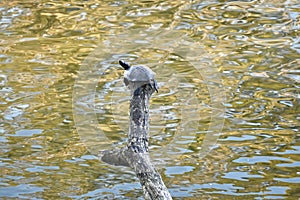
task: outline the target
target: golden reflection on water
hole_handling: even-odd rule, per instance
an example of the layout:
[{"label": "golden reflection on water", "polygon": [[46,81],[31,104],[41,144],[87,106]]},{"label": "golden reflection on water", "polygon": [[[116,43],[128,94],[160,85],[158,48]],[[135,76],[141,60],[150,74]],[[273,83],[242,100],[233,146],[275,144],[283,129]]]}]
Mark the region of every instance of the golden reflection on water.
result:
[{"label": "golden reflection on water", "polygon": [[[129,199],[141,197],[142,191],[133,173],[127,168],[108,166],[89,153],[77,134],[72,107],[73,85],[80,77],[80,67],[88,56],[98,55],[93,62],[98,63],[94,71],[97,76],[95,102],[97,120],[93,128],[106,134],[111,149],[125,144],[128,124],[128,93],[122,83],[122,71],[117,64],[117,59],[121,57],[134,64],[148,64],[157,74],[160,90],[151,100],[151,151],[165,181],[173,196],[181,199],[250,198],[299,198],[299,118],[299,53],[300,15],[298,1],[196,1],[192,2],[172,1],[129,2],[123,1],[74,1],[70,2],[56,1],[1,1],[0,6],[0,153],[0,198],[102,198]],[[215,133],[207,131],[214,122],[211,118],[212,114],[219,114],[225,121],[218,144],[212,146],[212,151],[204,158],[198,157],[207,135]],[[219,94],[211,95],[210,86],[223,87],[225,94],[223,105],[227,108],[224,116],[217,112],[212,101]],[[204,64],[199,72],[187,58],[192,58]],[[91,96],[83,96],[81,109],[91,101]],[[217,70],[216,77],[209,73],[210,68]],[[222,77],[222,85],[215,81],[218,77]]]}]

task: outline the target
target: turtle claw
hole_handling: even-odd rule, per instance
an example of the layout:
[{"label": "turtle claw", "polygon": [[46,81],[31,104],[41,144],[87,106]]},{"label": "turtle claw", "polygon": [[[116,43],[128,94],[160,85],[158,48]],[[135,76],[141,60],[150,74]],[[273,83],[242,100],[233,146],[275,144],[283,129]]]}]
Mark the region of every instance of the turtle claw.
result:
[{"label": "turtle claw", "polygon": [[154,87],[155,90],[158,94],[158,88]]},{"label": "turtle claw", "polygon": [[153,80],[153,84],[150,84],[153,89],[158,93],[158,86],[156,80]]}]

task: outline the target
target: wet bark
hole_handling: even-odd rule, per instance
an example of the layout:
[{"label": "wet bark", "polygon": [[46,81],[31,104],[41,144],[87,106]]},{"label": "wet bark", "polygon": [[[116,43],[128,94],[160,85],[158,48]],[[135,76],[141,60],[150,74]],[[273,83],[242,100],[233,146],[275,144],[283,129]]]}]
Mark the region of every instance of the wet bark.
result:
[{"label": "wet bark", "polygon": [[126,166],[130,167],[135,171],[136,175],[139,179],[143,189],[145,199],[151,199],[155,200],[162,199],[172,199],[172,198],[163,181],[160,175],[153,165],[150,160],[148,145],[149,138],[148,134],[149,130],[149,100],[151,96],[155,89],[149,84],[141,86],[132,93],[132,97],[130,103],[130,126],[128,136],[128,141],[127,146],[121,149],[114,150],[101,152],[101,160],[109,164],[122,166]]}]

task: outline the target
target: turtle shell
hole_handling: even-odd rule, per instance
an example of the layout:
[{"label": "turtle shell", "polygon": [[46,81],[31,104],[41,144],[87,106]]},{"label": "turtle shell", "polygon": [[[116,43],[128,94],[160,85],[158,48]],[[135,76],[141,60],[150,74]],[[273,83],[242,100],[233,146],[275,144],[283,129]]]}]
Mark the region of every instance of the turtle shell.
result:
[{"label": "turtle shell", "polygon": [[150,82],[154,80],[155,76],[155,74],[149,67],[145,66],[133,66],[126,70],[125,69],[124,78],[125,78],[129,81],[134,82]]}]

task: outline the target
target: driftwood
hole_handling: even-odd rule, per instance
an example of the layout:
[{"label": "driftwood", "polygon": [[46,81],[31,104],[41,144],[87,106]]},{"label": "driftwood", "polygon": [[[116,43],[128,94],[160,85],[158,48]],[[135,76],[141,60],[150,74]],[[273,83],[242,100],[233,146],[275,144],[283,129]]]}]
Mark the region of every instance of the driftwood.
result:
[{"label": "driftwood", "polygon": [[[101,152],[101,160],[109,164],[121,166],[127,166],[133,169],[139,179],[143,189],[145,199],[151,199],[156,200],[161,199],[172,199],[172,198],[160,175],[150,160],[148,145],[149,138],[148,134],[149,130],[149,100],[154,91],[157,91],[156,82],[154,79],[149,80],[137,81],[139,79],[132,79],[128,80],[125,75],[124,82],[131,89],[130,114],[130,127],[128,135],[128,145],[120,149]],[[125,70],[129,70],[130,66],[120,61]],[[142,72],[144,73],[148,73],[150,69],[148,68]],[[134,72],[135,74],[140,76],[142,74]]]}]

